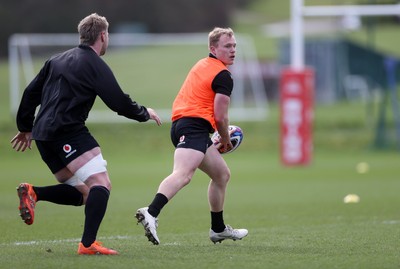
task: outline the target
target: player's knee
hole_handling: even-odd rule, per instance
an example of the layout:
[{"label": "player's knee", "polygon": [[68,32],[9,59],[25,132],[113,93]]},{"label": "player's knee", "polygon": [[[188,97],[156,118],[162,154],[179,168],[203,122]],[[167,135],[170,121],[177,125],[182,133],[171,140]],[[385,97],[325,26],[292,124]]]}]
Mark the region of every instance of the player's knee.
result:
[{"label": "player's knee", "polygon": [[171,178],[170,179],[175,182],[179,182],[177,183],[180,185],[180,189],[181,188],[189,184],[190,183],[193,176],[193,173],[183,173],[175,171],[171,176]]},{"label": "player's knee", "polygon": [[87,197],[87,186],[74,175],[67,180],[63,182],[59,182],[65,185],[69,185],[64,187],[64,191],[67,192],[70,198],[69,202],[67,204],[71,205],[78,206],[84,205]]},{"label": "player's knee", "polygon": [[228,168],[227,167],[222,176],[222,181],[226,184],[229,182],[231,175],[230,169]]},{"label": "player's knee", "polygon": [[230,169],[227,166],[226,169],[223,170],[218,173],[212,180],[220,185],[227,185],[230,179],[231,175]]},{"label": "player's knee", "polygon": [[187,176],[183,176],[182,179],[182,185],[184,186],[188,185],[191,181],[192,179],[192,175],[185,175]]}]

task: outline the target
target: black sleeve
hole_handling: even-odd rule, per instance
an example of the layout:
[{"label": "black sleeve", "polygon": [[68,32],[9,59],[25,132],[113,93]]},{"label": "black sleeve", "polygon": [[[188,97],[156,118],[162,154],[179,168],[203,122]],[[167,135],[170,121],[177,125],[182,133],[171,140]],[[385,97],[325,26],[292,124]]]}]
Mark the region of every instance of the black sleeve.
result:
[{"label": "black sleeve", "polygon": [[233,88],[233,80],[231,74],[228,70],[224,70],[217,74],[212,83],[212,89],[217,93],[223,94],[229,96],[231,95]]},{"label": "black sleeve", "polygon": [[40,105],[42,92],[46,76],[46,73],[48,69],[49,61],[46,62],[40,71],[37,75],[25,89],[20,103],[16,118],[17,126],[18,130],[22,132],[31,132],[32,130],[35,117],[36,108]]},{"label": "black sleeve", "polygon": [[125,117],[136,120],[142,122],[149,120],[150,116],[148,112],[146,107],[138,104],[138,103],[131,99],[129,95],[124,93],[120,87],[114,75],[111,70],[106,63],[101,60],[98,65],[99,69],[99,76],[97,86],[97,94],[110,109]]}]

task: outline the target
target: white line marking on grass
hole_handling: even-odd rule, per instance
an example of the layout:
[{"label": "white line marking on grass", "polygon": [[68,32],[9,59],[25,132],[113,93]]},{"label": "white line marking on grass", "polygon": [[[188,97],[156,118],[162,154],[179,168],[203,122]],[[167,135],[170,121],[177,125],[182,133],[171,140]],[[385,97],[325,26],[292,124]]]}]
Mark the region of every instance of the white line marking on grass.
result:
[{"label": "white line marking on grass", "polygon": [[[81,238],[76,238],[74,239],[69,239],[49,240],[40,240],[24,241],[20,241],[8,243],[4,243],[0,245],[2,246],[12,246],[10,245],[19,246],[24,246],[48,244],[59,244],[71,242],[80,242]],[[104,237],[100,237],[97,239],[102,240],[130,240],[135,238],[139,236],[129,236],[117,235],[115,236]]]},{"label": "white line marking on grass", "polygon": [[177,246],[182,245],[180,243],[176,242],[173,242],[169,243],[165,243],[162,245],[171,246]]},{"label": "white line marking on grass", "polygon": [[400,220],[387,220],[382,222],[384,223],[382,224],[399,224],[400,222]]}]

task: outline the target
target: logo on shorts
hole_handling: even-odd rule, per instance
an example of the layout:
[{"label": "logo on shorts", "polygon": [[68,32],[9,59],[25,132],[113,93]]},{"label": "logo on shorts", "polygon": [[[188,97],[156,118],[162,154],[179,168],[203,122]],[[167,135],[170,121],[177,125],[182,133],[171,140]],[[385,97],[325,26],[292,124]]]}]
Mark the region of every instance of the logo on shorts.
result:
[{"label": "logo on shorts", "polygon": [[68,154],[64,157],[66,158],[70,158],[69,157],[76,152],[76,149],[72,150],[72,148],[69,144],[65,144],[63,147],[63,151]]},{"label": "logo on shorts", "polygon": [[66,153],[67,153],[71,152],[72,148],[69,144],[65,144],[63,147],[63,151]]},{"label": "logo on shorts", "polygon": [[179,139],[179,143],[176,145],[179,146],[186,143],[185,142],[184,139],[185,141],[185,137],[183,134]]}]

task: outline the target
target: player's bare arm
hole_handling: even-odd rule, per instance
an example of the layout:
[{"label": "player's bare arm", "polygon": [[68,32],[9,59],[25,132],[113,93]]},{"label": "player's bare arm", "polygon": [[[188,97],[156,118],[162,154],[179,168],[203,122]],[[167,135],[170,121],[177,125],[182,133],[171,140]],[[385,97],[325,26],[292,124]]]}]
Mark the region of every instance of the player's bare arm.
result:
[{"label": "player's bare arm", "polygon": [[220,135],[220,143],[219,147],[228,150],[232,148],[233,147],[231,142],[230,139],[229,130],[228,132],[229,122],[228,112],[230,101],[230,97],[226,95],[217,93],[214,100],[214,116],[216,124],[217,129]]}]

